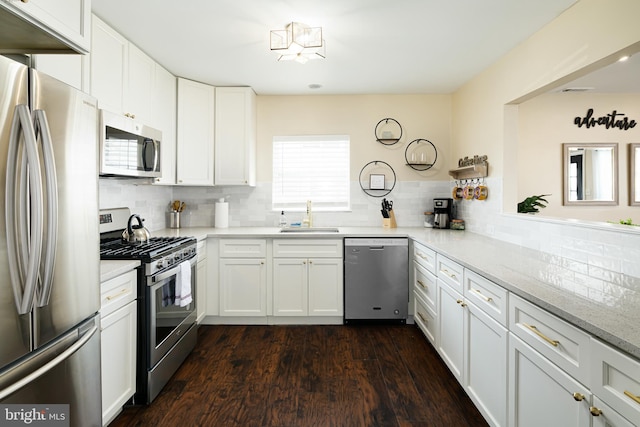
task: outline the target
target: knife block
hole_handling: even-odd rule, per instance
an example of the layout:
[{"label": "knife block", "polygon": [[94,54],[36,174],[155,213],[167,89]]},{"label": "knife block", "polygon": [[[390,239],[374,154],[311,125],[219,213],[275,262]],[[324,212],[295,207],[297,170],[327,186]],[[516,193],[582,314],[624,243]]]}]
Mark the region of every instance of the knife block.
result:
[{"label": "knife block", "polygon": [[394,212],[395,211],[391,210],[389,212],[389,218],[383,218],[383,228],[397,228],[397,225]]}]

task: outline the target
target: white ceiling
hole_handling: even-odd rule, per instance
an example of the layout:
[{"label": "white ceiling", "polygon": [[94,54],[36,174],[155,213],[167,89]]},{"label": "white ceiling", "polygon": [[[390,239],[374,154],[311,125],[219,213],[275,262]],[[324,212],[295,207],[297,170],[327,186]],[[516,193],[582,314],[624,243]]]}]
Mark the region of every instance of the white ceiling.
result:
[{"label": "white ceiling", "polygon": [[[579,0],[221,0],[193,0],[182,2],[163,0],[92,0],[94,12],[175,75],[218,86],[251,86],[260,95],[311,94],[364,94],[451,93]],[[283,28],[291,20],[322,27],[326,46],[326,59],[301,64],[294,62],[279,62],[269,48],[269,30]],[[320,89],[310,89],[309,84],[320,84]]]}]

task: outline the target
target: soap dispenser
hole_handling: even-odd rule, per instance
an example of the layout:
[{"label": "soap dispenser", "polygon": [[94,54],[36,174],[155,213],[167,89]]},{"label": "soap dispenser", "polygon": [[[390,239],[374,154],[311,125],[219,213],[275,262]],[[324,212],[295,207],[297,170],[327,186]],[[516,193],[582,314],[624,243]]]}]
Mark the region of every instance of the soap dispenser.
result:
[{"label": "soap dispenser", "polygon": [[279,220],[279,224],[280,228],[285,228],[287,225],[287,220],[284,214],[284,211],[281,211],[280,217]]}]

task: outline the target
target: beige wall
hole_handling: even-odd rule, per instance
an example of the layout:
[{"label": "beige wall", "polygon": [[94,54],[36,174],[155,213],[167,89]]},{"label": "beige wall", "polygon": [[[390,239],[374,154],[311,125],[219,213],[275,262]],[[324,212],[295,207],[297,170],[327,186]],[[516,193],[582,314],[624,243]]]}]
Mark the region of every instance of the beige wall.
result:
[{"label": "beige wall", "polygon": [[640,40],[640,26],[637,21],[640,14],[640,2],[636,0],[581,0],[555,20],[462,87],[453,96],[452,159],[472,154],[487,154],[491,165],[490,176],[503,177],[504,207],[505,212],[514,212],[518,197],[517,140],[517,128],[504,118],[516,119],[518,115],[504,106],[510,103],[518,103],[546,91],[550,88],[585,74],[595,68],[612,62],[623,51],[637,51]]},{"label": "beige wall", "polygon": [[[640,125],[626,131],[615,128],[607,129],[603,126],[578,128],[574,123],[574,118],[578,116],[583,117],[589,108],[593,108],[595,117],[603,116],[615,110],[640,123],[640,94],[617,94],[555,93],[540,96],[520,104],[518,156],[518,200],[534,194],[550,194],[548,207],[540,213],[546,216],[573,218],[594,221],[617,221],[628,218],[640,220],[638,207],[628,207],[628,143],[640,142]],[[618,143],[619,177],[619,206],[588,207],[562,206],[563,198],[562,178],[563,174],[561,147],[563,143]]]},{"label": "beige wall", "polygon": [[[257,96],[257,178],[259,182],[272,182],[272,140],[274,136],[303,135],[345,134],[351,136],[351,180],[356,181],[363,166],[373,160],[383,160],[393,167],[399,181],[448,180],[448,169],[452,162],[450,153],[451,117],[451,95],[377,95],[355,96],[317,96]],[[430,171],[418,172],[405,165],[405,149],[411,141],[418,138],[427,139],[437,147],[438,158],[435,166]],[[384,146],[376,141],[374,131],[376,124],[382,119],[388,117],[396,119],[403,127],[403,136],[401,141],[391,146]]]}]

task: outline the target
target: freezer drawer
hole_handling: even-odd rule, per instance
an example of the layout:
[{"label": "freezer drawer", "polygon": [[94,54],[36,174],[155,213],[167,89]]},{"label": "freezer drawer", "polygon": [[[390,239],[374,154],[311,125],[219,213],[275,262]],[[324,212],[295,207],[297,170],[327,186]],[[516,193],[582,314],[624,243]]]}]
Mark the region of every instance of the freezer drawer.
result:
[{"label": "freezer drawer", "polygon": [[[43,405],[68,405],[70,425],[76,427],[101,426],[100,369],[100,345],[99,316],[95,316],[19,363],[0,372],[0,404],[17,404],[26,410],[29,405],[39,408]],[[0,425],[3,425],[4,413],[0,417]]]},{"label": "freezer drawer", "polygon": [[348,238],[345,239],[344,266],[345,323],[352,323],[356,321],[395,321],[401,323],[405,323],[408,313],[409,287],[408,256],[408,239],[404,238]]}]

